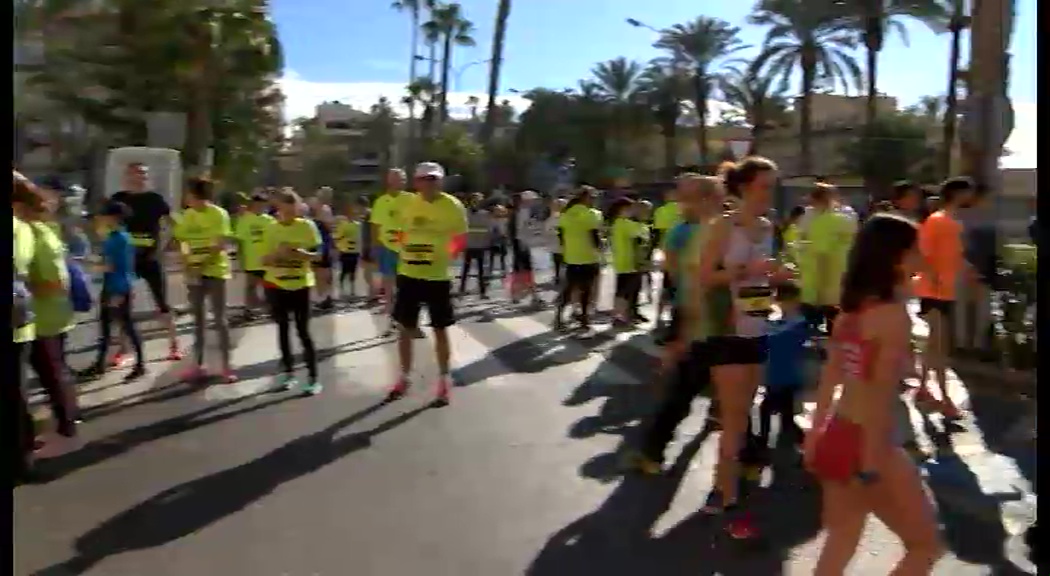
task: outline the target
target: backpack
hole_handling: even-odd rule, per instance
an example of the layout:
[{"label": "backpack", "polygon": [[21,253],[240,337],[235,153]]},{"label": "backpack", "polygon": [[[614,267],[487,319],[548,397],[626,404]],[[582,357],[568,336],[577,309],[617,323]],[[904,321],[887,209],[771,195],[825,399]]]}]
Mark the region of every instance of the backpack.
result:
[{"label": "backpack", "polygon": [[88,312],[92,310],[94,302],[90,287],[90,279],[79,263],[68,257],[66,263],[69,280],[69,296],[75,312],[82,313]]}]

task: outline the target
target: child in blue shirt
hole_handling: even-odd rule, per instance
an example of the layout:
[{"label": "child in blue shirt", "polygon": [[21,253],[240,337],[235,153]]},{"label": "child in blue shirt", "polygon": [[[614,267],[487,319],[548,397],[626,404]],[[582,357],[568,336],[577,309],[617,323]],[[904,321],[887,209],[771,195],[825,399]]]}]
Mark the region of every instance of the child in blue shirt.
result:
[{"label": "child in blue shirt", "polygon": [[106,353],[110,341],[112,320],[115,316],[124,334],[131,342],[136,358],[135,366],[125,379],[130,381],[146,374],[145,363],[141,340],[132,318],[131,291],[135,279],[134,266],[135,249],[123,224],[129,213],[129,208],[120,202],[109,201],[97,216],[101,228],[110,231],[102,243],[102,261],[103,283],[99,306],[99,323],[101,331],[95,364],[90,368],[88,376],[98,377],[104,373]]},{"label": "child in blue shirt", "polygon": [[766,364],[765,393],[759,412],[759,428],[757,440],[761,448],[768,447],[771,419],[774,414],[780,416],[780,434],[788,437],[797,445],[801,444],[803,433],[794,420],[797,393],[803,388],[806,357],[806,344],[811,335],[811,330],[801,312],[800,291],[796,285],[788,283],[777,288],[777,300],[781,313],[781,319],[771,322],[773,326],[767,336],[768,355]]}]

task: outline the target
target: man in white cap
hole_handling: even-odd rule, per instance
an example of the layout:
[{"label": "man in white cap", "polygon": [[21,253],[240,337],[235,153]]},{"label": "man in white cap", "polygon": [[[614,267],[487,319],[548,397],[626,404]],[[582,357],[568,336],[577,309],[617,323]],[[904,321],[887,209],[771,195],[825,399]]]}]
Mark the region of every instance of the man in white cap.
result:
[{"label": "man in white cap", "polygon": [[400,203],[400,256],[397,269],[393,319],[399,325],[398,352],[400,363],[400,375],[388,394],[388,400],[395,400],[403,396],[410,387],[409,376],[412,368],[413,340],[417,330],[420,310],[425,306],[435,333],[435,351],[439,372],[434,405],[448,405],[452,383],[449,375],[450,347],[447,330],[454,322],[452,299],[450,264],[465,247],[468,228],[467,213],[460,201],[441,190],[445,173],[442,165],[432,162],[422,162],[416,166],[414,177],[417,194]]}]

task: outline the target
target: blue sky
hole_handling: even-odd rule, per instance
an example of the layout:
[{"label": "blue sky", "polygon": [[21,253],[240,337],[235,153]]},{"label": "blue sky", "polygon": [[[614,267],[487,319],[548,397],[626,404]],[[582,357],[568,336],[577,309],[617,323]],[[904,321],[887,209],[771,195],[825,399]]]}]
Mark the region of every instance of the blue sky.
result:
[{"label": "blue sky", "polygon": [[[335,98],[364,108],[382,95],[397,101],[403,95],[411,56],[409,16],[389,9],[390,0],[272,0],[273,17],[278,26],[286,56],[285,88],[290,116],[309,114],[316,103]],[[514,4],[509,24],[501,91],[524,90],[538,86],[557,88],[574,86],[598,62],[620,56],[644,61],[660,54],[651,46],[656,33],[627,25],[624,18],[633,17],[657,28],[692,19],[701,13],[722,18],[742,27],[741,39],[758,47],[765,30],[744,23],[753,2],[749,0],[710,2],[691,0],[659,0],[660,11],[640,11],[638,0],[519,0]],[[898,37],[892,37],[880,60],[880,89],[908,105],[924,95],[943,94],[947,78],[948,35],[936,35],[920,24],[908,22],[908,46]],[[1031,138],[1024,138],[1026,155],[1029,139],[1034,147],[1037,53],[1036,48],[1036,0],[1018,0],[1018,22],[1012,41],[1013,69],[1010,93],[1018,109],[1018,126],[1031,125]],[[461,105],[468,95],[483,95],[487,81],[487,64],[463,66],[490,57],[497,0],[462,0],[465,15],[475,23],[477,47],[457,49],[453,67],[464,67],[452,103]],[[510,93],[506,95],[517,105],[522,103]]]}]

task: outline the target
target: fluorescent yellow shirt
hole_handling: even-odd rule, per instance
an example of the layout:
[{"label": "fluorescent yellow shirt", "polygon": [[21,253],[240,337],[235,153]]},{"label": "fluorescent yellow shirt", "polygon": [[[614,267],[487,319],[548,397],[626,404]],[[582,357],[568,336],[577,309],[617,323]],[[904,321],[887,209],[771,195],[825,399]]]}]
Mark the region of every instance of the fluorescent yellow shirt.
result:
[{"label": "fluorescent yellow shirt", "polygon": [[667,202],[656,209],[653,214],[653,228],[661,233],[661,250],[665,247],[669,231],[682,220],[681,210],[678,202]]},{"label": "fluorescent yellow shirt", "polygon": [[446,281],[450,279],[449,265],[450,261],[450,250],[456,237],[466,234],[468,229],[467,213],[460,201],[446,193],[440,193],[433,201],[428,201],[420,195],[413,195],[402,203],[401,210],[401,222],[402,228],[400,256],[398,267],[398,275],[421,280]]},{"label": "fluorescent yellow shirt", "polygon": [[235,230],[235,236],[240,244],[242,263],[245,271],[260,271],[264,269],[262,264],[263,248],[266,229],[275,224],[276,220],[268,214],[247,213],[238,218]]},{"label": "fluorescent yellow shirt", "polygon": [[33,284],[41,287],[45,285],[50,287],[45,291],[37,291],[33,296],[32,307],[35,317],[35,326],[36,336],[41,338],[57,336],[71,330],[75,325],[73,308],[69,293],[70,282],[66,262],[66,249],[60,235],[56,234],[51,223],[36,222],[29,225],[34,229],[35,248],[33,260],[30,267],[30,278]]},{"label": "fluorescent yellow shirt", "polygon": [[387,193],[382,194],[374,201],[371,212],[370,223],[379,226],[379,237],[383,245],[392,250],[398,251],[398,241],[402,227],[403,218],[402,216],[403,208],[407,200],[414,198],[416,194],[405,191],[401,191],[393,194]]},{"label": "fluorescent yellow shirt", "polygon": [[618,274],[638,272],[640,259],[640,248],[647,235],[647,231],[644,224],[623,216],[615,219],[611,227],[610,235],[611,239],[612,263],[614,271]]},{"label": "fluorescent yellow shirt", "polygon": [[[14,241],[13,254],[13,270],[29,282],[30,267],[33,261],[35,253],[35,246],[34,235],[30,225],[13,216],[13,237]],[[36,332],[34,323],[30,323],[13,331],[13,342],[18,343],[30,342],[35,339]]]},{"label": "fluorescent yellow shirt", "polygon": [[[188,264],[200,267],[200,276],[221,279],[231,279],[230,259],[224,243],[233,236],[229,215],[226,210],[217,205],[209,203],[199,208],[189,208],[182,210],[174,230],[174,237],[183,244]],[[213,252],[215,246],[223,246],[218,253]]]},{"label": "fluorescent yellow shirt", "polygon": [[336,248],[341,254],[359,254],[360,248],[361,221],[353,220],[342,218],[337,223],[335,230],[334,237]]},{"label": "fluorescent yellow shirt", "polygon": [[[321,244],[321,235],[315,224],[311,220],[304,218],[297,218],[287,223],[278,222],[266,229],[263,246],[263,255],[270,255],[277,251],[280,245],[285,244],[294,249],[314,250]],[[265,267],[264,281],[285,290],[298,290],[315,286],[315,278],[311,261],[306,259],[288,259],[290,260],[272,262]]]},{"label": "fluorescent yellow shirt", "polygon": [[578,204],[563,213],[559,219],[559,227],[561,228],[564,247],[563,252],[563,259],[566,264],[578,265],[587,264],[595,264],[599,262],[599,249],[594,245],[593,231],[601,229],[602,219],[599,213],[584,205]]}]

